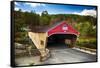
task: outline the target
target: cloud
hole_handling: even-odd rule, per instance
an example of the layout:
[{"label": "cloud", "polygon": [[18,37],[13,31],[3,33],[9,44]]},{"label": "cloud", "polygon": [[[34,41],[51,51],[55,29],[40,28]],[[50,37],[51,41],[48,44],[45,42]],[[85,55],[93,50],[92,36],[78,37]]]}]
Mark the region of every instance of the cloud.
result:
[{"label": "cloud", "polygon": [[19,11],[20,8],[22,12],[27,12],[25,11],[29,12],[30,12],[30,11],[26,9],[26,10],[21,8],[15,7],[14,9],[15,11]]},{"label": "cloud", "polygon": [[81,12],[80,13],[76,12],[72,13],[75,14],[87,16],[91,16],[96,17],[96,10],[92,9],[91,10],[85,9]]},{"label": "cloud", "polygon": [[35,3],[25,3],[26,5],[30,5],[32,7],[43,6],[45,6],[45,4]]},{"label": "cloud", "polygon": [[20,9],[21,8],[15,7],[20,5],[19,4],[18,2],[13,2],[15,3],[15,6],[14,10],[17,11]]},{"label": "cloud", "polygon": [[15,7],[14,10],[17,11],[20,9],[17,7]]},{"label": "cloud", "polygon": [[16,1],[15,4],[16,5],[18,6],[19,5]]}]

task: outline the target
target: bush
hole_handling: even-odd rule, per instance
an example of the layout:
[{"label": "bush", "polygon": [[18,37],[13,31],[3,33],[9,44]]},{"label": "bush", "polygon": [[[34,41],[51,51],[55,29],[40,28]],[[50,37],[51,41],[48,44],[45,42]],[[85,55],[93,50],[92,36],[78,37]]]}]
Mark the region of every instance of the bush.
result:
[{"label": "bush", "polygon": [[77,46],[84,47],[94,49],[98,48],[97,47],[97,43],[95,38],[87,38],[83,39],[79,39],[76,43]]}]

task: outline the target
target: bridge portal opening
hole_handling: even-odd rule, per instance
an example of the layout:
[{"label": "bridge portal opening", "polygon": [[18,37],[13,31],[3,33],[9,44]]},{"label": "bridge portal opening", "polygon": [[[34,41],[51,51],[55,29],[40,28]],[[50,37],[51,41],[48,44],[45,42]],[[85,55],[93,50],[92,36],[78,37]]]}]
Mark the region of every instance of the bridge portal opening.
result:
[{"label": "bridge portal opening", "polygon": [[68,47],[69,43],[71,45],[74,41],[75,39],[76,41],[77,36],[73,34],[54,34],[50,36],[49,36],[47,40],[47,48],[64,48]]}]

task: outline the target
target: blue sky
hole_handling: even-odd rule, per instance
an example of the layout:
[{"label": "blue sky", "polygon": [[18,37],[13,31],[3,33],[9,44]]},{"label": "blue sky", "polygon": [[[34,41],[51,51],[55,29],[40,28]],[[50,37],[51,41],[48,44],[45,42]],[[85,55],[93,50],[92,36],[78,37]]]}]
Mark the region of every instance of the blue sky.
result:
[{"label": "blue sky", "polygon": [[63,5],[55,4],[51,4],[37,3],[31,3],[19,2],[15,2],[15,9],[16,11],[20,9],[24,12],[24,11],[28,11],[28,12],[36,10],[34,11],[39,14],[46,10],[47,10],[49,14],[76,14],[83,15],[81,14],[85,15],[83,14],[89,14],[91,11],[91,14],[96,14],[96,7],[90,6],[85,6],[71,5]]}]

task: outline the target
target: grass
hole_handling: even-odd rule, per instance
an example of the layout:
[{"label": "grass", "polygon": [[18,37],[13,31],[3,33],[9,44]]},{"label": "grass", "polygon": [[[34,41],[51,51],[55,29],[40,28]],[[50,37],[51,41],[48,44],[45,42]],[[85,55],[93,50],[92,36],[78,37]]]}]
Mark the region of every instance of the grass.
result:
[{"label": "grass", "polygon": [[94,49],[98,48],[97,47],[97,45],[96,38],[91,38],[93,37],[89,38],[88,37],[86,38],[79,38],[76,43],[77,46],[89,48]]}]

